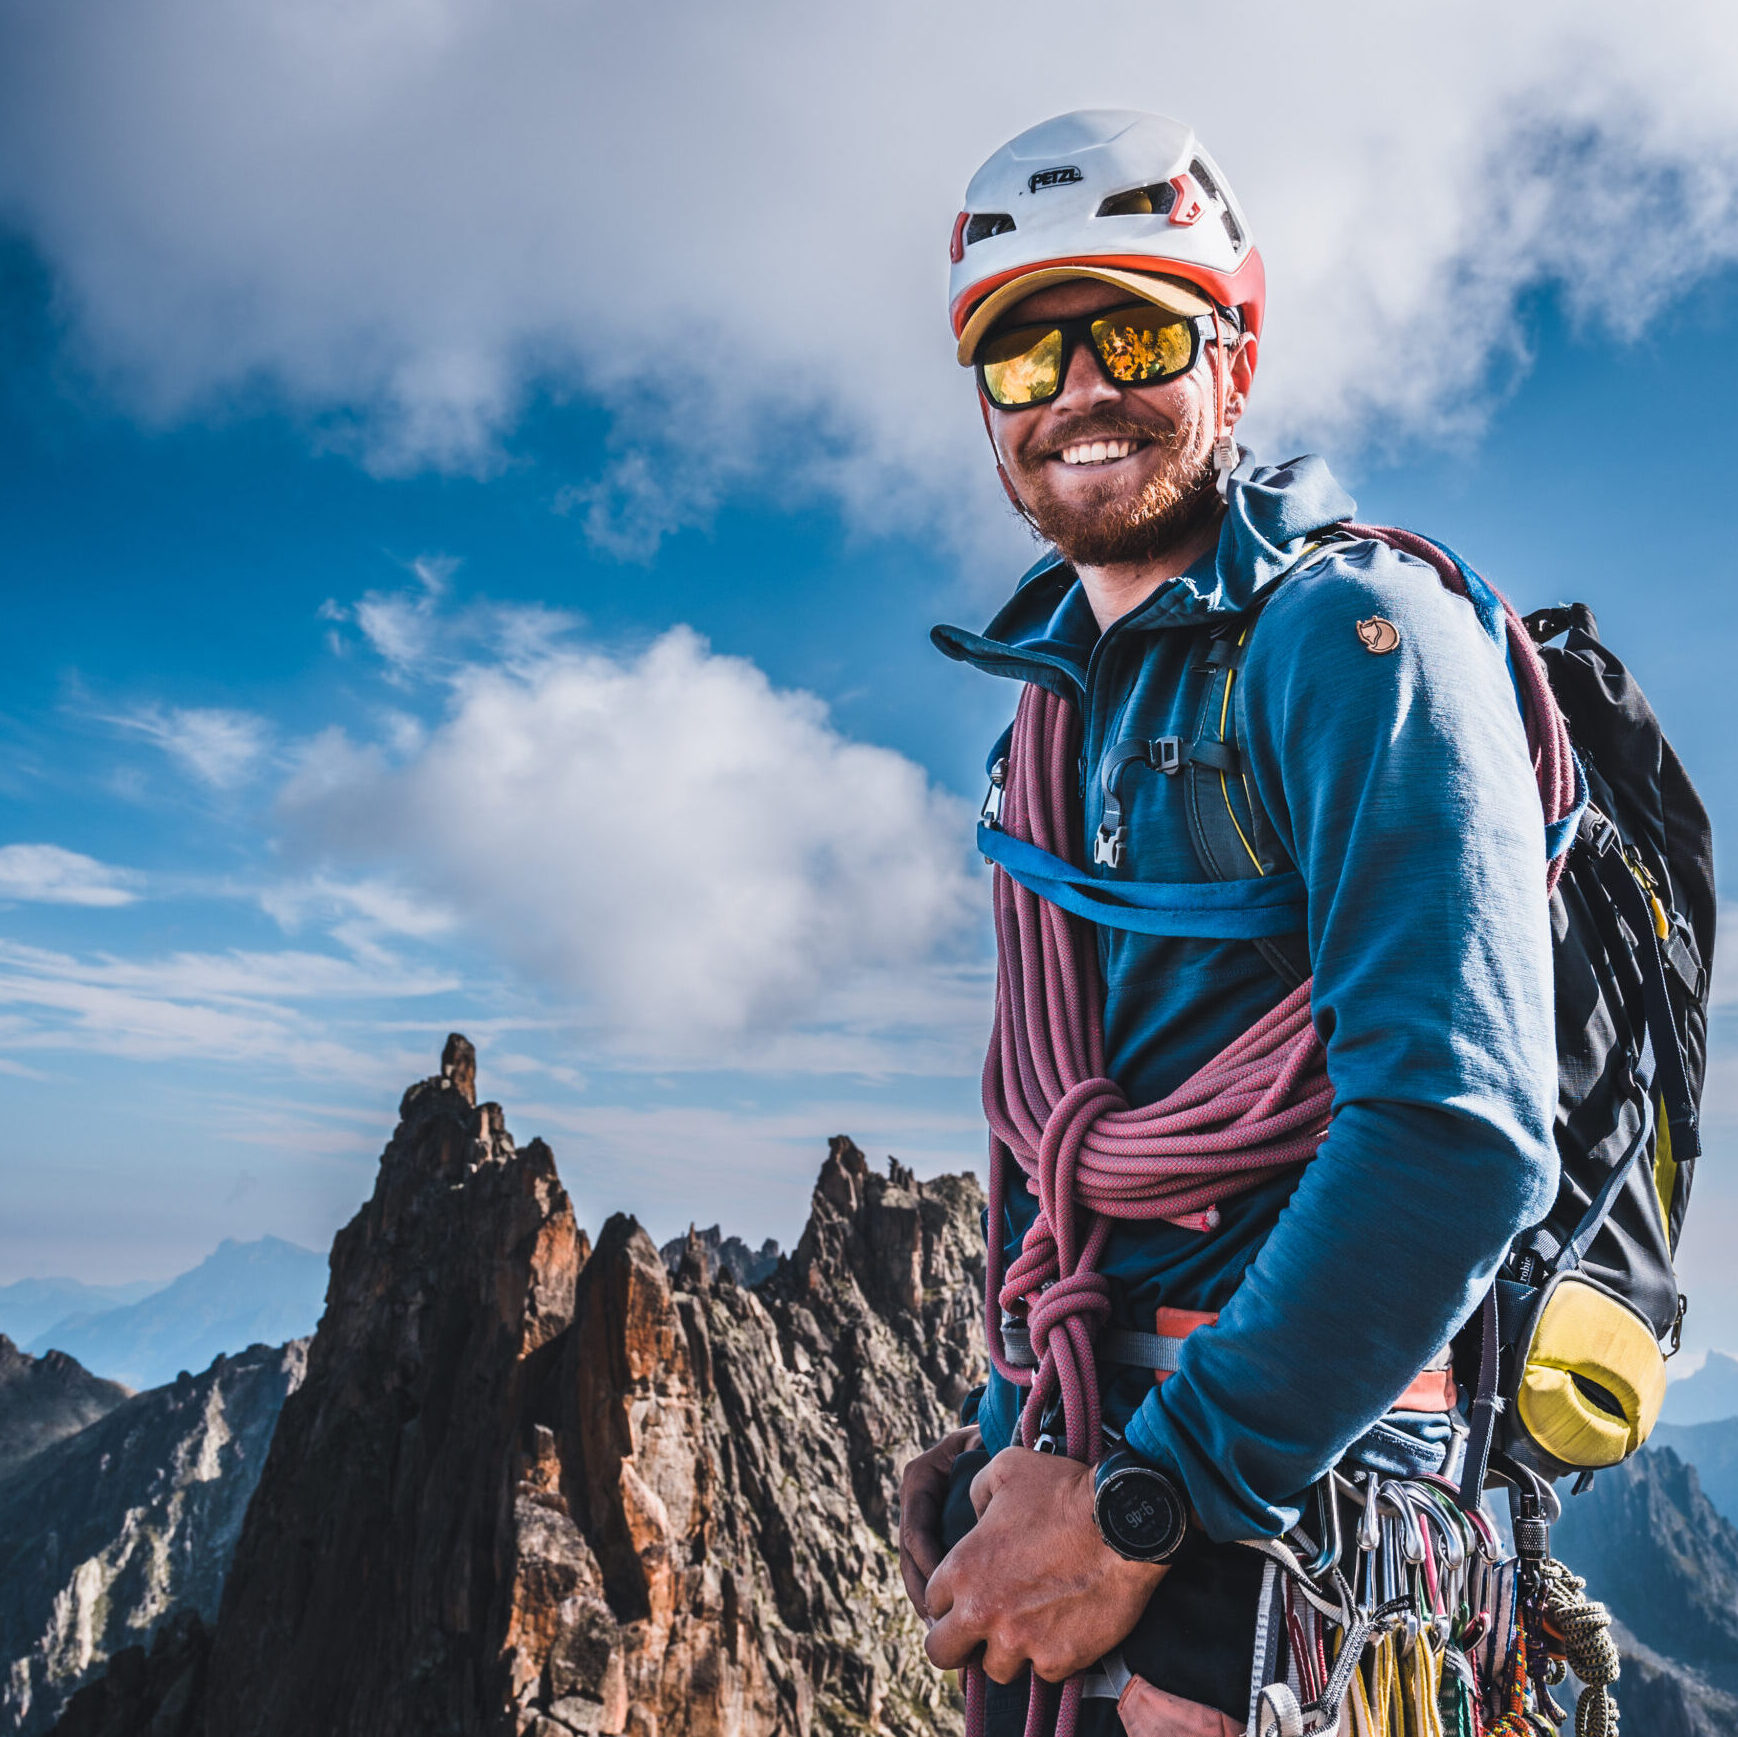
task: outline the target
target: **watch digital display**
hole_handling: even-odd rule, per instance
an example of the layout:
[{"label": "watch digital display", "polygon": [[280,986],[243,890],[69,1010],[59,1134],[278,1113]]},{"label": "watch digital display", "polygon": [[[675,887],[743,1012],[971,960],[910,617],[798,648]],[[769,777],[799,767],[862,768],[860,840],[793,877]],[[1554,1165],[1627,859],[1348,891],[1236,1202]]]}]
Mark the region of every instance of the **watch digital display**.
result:
[{"label": "watch digital display", "polygon": [[1094,1509],[1104,1541],[1126,1558],[1155,1562],[1168,1560],[1179,1547],[1187,1531],[1188,1513],[1182,1494],[1164,1474],[1145,1466],[1121,1466],[1110,1474],[1099,1487]]}]

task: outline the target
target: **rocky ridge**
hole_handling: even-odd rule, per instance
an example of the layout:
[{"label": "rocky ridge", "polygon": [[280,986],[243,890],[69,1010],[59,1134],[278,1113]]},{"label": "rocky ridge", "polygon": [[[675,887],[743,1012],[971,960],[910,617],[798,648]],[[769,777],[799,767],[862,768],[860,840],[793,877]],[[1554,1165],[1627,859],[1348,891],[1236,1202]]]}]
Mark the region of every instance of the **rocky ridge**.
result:
[{"label": "rocky ridge", "polygon": [[1649,1440],[1648,1452],[1670,1447],[1682,1461],[1695,1467],[1701,1489],[1718,1512],[1728,1521],[1738,1525],[1738,1417],[1687,1425],[1658,1424]]},{"label": "rocky ridge", "polygon": [[71,1737],[287,1737],[313,1730],[349,1737],[567,1737],[571,1733],[927,1733],[957,1729],[961,1720],[900,1591],[892,1521],[898,1464],[946,1427],[982,1360],[972,1296],[982,1279],[975,1182],[873,1170],[850,1140],[833,1140],[800,1246],[755,1290],[693,1248],[674,1273],[631,1217],[611,1218],[590,1251],[544,1143],[515,1147],[497,1105],[475,1103],[473,1050],[455,1036],[437,1076],[408,1091],[371,1200],[334,1243],[327,1312],[309,1350],[306,1381],[286,1404],[229,1573],[215,1632],[183,1617],[74,1698],[58,1730]]},{"label": "rocky ridge", "polygon": [[782,1251],[775,1239],[766,1238],[758,1250],[752,1248],[738,1236],[724,1234],[720,1225],[698,1230],[691,1225],[687,1234],[663,1244],[660,1253],[673,1279],[679,1274],[685,1260],[696,1265],[704,1261],[707,1278],[727,1270],[737,1284],[751,1287],[770,1277],[777,1269]]},{"label": "rocky ridge", "polygon": [[1712,1686],[1694,1672],[1641,1642],[1619,1622],[1612,1631],[1621,1652],[1622,1670],[1616,1691],[1622,1727],[1643,1737],[1731,1737],[1738,1732],[1738,1698]]},{"label": "rocky ridge", "polygon": [[1563,1516],[1553,1529],[1553,1550],[1589,1582],[1589,1596],[1602,1600],[1643,1646],[1688,1669],[1727,1695],[1738,1695],[1738,1531],[1715,1510],[1702,1491],[1696,1470],[1668,1448],[1646,1450],[1622,1465],[1599,1473],[1587,1494],[1565,1499]]},{"label": "rocky ridge", "polygon": [[21,1352],[11,1339],[0,1333],[0,1480],[6,1477],[40,1450],[85,1428],[131,1396],[131,1388],[91,1374],[73,1358],[60,1351],[50,1351],[40,1358]]},{"label": "rocky ridge", "polygon": [[29,1735],[50,1729],[70,1694],[117,1655],[148,1639],[168,1612],[183,1608],[194,1618],[215,1619],[227,1568],[284,1399],[301,1377],[307,1341],[271,1349],[259,1345],[234,1357],[219,1357],[205,1372],[129,1398],[78,1434],[51,1445],[0,1484],[0,1731]]}]

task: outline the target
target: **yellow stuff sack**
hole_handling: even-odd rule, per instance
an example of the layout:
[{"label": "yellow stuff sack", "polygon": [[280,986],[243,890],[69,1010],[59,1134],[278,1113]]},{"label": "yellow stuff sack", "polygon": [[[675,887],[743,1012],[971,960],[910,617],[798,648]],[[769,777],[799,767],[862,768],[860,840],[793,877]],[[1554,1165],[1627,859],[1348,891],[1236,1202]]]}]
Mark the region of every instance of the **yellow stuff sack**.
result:
[{"label": "yellow stuff sack", "polygon": [[1531,1442],[1569,1471],[1615,1466],[1646,1442],[1657,1420],[1666,1389],[1665,1360],[1648,1322],[1618,1296],[1584,1275],[1573,1271],[1560,1275],[1547,1288],[1533,1319],[1514,1411]]}]

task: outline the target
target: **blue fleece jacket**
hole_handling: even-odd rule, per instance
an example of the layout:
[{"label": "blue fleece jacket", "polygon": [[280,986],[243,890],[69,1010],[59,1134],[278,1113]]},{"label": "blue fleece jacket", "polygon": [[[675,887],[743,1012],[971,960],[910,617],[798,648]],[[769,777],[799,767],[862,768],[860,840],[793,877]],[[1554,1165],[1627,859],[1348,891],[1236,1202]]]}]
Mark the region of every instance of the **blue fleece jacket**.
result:
[{"label": "blue fleece jacket", "polygon": [[[1151,1329],[1157,1306],[1220,1312],[1217,1324],[1187,1339],[1178,1371],[1160,1387],[1130,1369],[1104,1371],[1106,1412],[1136,1450],[1182,1479],[1209,1534],[1220,1540],[1276,1534],[1296,1521],[1307,1486],[1351,1449],[1377,1461],[1399,1418],[1383,1414],[1473,1309],[1513,1234],[1544,1216],[1557,1184],[1551,1127],[1556,1088],[1544,830],[1506,655],[1468,602],[1447,593],[1431,568],[1378,542],[1337,542],[1279,582],[1313,534],[1356,511],[1319,458],[1268,468],[1247,459],[1234,478],[1217,550],[1101,634],[1073,572],[1053,559],[1039,564],[982,635],[938,627],[934,642],[951,657],[1062,693],[1083,716],[1084,862],[1103,809],[1101,762],[1124,738],[1192,737],[1205,681],[1202,630],[1266,600],[1234,690],[1251,784],[1307,888],[1313,1007],[1336,1097],[1330,1132],[1308,1166],[1223,1204],[1216,1231],[1119,1224],[1105,1258],[1118,1324]],[[1152,937],[1099,928],[1109,1072],[1137,1106],[1164,1096],[1285,995],[1285,985],[1249,942]],[[1136,764],[1120,777],[1128,850],[1106,879],[1203,881],[1184,812],[1184,782]],[[979,1415],[993,1450],[1013,1439],[1019,1394],[994,1378]],[[1037,1207],[1020,1186],[997,1233],[1014,1250]],[[1355,624],[1374,615],[1394,623],[1400,644],[1385,655],[1366,650]]]}]

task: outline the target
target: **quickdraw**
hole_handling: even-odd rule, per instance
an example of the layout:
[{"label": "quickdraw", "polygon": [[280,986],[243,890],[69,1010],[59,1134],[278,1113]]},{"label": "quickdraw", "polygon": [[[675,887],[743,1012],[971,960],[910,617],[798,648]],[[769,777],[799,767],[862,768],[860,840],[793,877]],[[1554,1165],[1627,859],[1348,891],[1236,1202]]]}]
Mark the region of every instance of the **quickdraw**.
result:
[{"label": "quickdraw", "polygon": [[[1317,1517],[1329,1541],[1324,1549],[1300,1527],[1279,1540],[1254,1542],[1282,1571],[1270,1579],[1262,1626],[1283,1636],[1282,1657],[1260,1658],[1251,1692],[1249,1737],[1554,1737],[1565,1716],[1549,1692],[1572,1672],[1584,1687],[1577,1710],[1575,1737],[1618,1737],[1617,1710],[1609,1688],[1620,1668],[1606,1609],[1585,1597],[1585,1582],[1547,1555],[1548,1536],[1535,1489],[1527,1486],[1517,1507],[1518,1556],[1507,1552],[1485,1512],[1464,1510],[1446,1480],[1429,1477],[1405,1479],[1335,1472],[1318,1487]],[[1357,1515],[1351,1527],[1340,1526],[1342,1507]],[[1333,1549],[1336,1530],[1356,1544]]]}]

